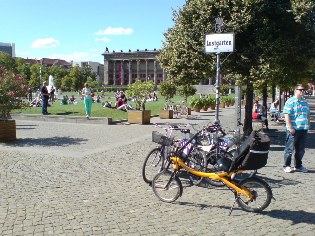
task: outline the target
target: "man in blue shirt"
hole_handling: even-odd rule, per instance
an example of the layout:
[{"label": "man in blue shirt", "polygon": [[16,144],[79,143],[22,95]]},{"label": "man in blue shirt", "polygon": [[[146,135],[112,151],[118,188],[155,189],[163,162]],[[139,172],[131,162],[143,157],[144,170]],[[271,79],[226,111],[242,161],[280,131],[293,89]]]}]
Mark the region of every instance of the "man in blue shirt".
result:
[{"label": "man in blue shirt", "polygon": [[44,80],[43,85],[41,89],[42,101],[42,114],[44,115],[48,115],[49,113],[48,114],[47,110],[49,95],[48,90],[46,86],[48,85],[47,81],[45,81]]},{"label": "man in blue shirt", "polygon": [[[287,100],[285,104],[283,112],[285,116],[286,128],[286,145],[284,151],[284,172],[290,173],[297,171],[305,173],[309,170],[302,165],[302,159],[304,155],[305,151],[305,144],[307,133],[310,127],[310,112],[309,105],[306,100],[303,96],[305,91],[303,85],[299,84],[295,88],[295,95]],[[291,169],[291,158],[294,151],[295,151],[294,157],[295,161],[295,167]]]}]

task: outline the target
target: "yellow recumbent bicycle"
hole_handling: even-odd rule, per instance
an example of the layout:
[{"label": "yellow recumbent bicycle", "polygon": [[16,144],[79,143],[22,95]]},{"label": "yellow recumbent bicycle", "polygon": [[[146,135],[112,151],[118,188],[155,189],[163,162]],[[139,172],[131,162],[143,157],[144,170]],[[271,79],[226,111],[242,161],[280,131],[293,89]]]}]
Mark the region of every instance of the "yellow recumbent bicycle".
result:
[{"label": "yellow recumbent bicycle", "polygon": [[[242,145],[238,154],[237,154],[231,159],[224,157],[220,158],[217,162],[217,165],[211,169],[206,168],[197,170],[196,168],[187,165],[188,160],[183,157],[182,152],[185,148],[184,146],[179,148],[175,153],[169,157],[169,162],[168,167],[154,177],[152,183],[153,192],[161,201],[168,202],[174,202],[182,195],[183,189],[181,182],[178,176],[181,168],[192,174],[201,177],[219,181],[225,184],[235,195],[235,201],[243,210],[251,212],[259,212],[268,207],[273,197],[270,186],[263,180],[253,175],[240,181],[236,179],[236,175],[247,170],[256,170],[266,165],[268,156],[268,152],[270,145],[270,139],[266,134],[253,131],[251,135],[246,139]],[[185,144],[193,143],[198,134],[196,134]],[[231,209],[232,212],[234,204]]]}]

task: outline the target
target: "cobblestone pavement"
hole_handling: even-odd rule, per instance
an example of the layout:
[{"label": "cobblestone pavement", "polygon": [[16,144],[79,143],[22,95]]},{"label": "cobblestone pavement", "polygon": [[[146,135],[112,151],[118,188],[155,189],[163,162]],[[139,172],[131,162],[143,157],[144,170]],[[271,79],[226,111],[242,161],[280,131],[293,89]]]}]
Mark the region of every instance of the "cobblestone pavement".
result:
[{"label": "cobblestone pavement", "polygon": [[[314,114],[315,100],[312,98],[312,124],[313,130],[309,135],[304,165],[310,169],[310,173],[284,173],[282,167],[284,140],[284,127],[280,124],[271,124],[269,133],[272,140],[272,145],[267,166],[259,171],[259,175],[270,184],[275,198],[264,212],[259,214],[244,212],[237,205],[229,217],[229,212],[234,200],[234,194],[225,188],[201,187],[191,186],[183,177],[184,193],[174,204],[164,203],[158,200],[149,186],[143,182],[141,174],[142,163],[146,155],[155,145],[150,142],[152,130],[158,130],[151,125],[97,125],[28,121],[17,120],[17,141],[9,144],[0,144],[0,235],[237,235],[315,235],[315,151]],[[214,121],[214,112],[204,112],[200,115],[194,113],[191,119],[173,119],[172,122],[198,123],[200,127],[208,121]],[[224,127],[231,127],[235,116],[233,108],[226,108],[220,114],[220,120]],[[152,122],[164,123],[168,121],[153,117]]]}]

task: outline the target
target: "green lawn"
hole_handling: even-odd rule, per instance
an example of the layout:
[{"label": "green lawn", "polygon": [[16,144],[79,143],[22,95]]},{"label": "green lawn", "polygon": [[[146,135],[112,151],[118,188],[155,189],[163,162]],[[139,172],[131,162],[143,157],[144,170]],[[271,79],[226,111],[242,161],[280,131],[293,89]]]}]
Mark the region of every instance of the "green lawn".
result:
[{"label": "green lawn", "polygon": [[[66,92],[61,95],[67,95],[69,96],[74,95],[77,100],[78,104],[76,105],[62,105],[60,100],[55,101],[49,108],[48,106],[48,111],[50,114],[57,115],[81,116],[85,116],[85,113],[83,100],[76,98],[78,97],[77,93],[71,92]],[[93,103],[92,108],[92,112],[91,117],[111,117],[113,121],[121,120],[123,119],[127,119],[127,112],[122,111],[114,109],[106,108],[102,108],[102,102],[109,101],[114,105],[115,103],[115,99],[113,93],[104,93],[104,97],[101,99],[101,103]],[[165,100],[162,96],[158,96],[158,101],[152,102],[146,102],[146,110],[151,110],[151,115],[158,115],[160,110],[164,108]],[[21,111],[16,109],[13,113],[33,114],[41,114],[41,107],[31,107]],[[178,102],[184,99],[181,97],[177,96],[171,101]],[[131,101],[130,103],[134,108],[135,106],[134,102]],[[101,96],[101,93],[98,94]]]}]

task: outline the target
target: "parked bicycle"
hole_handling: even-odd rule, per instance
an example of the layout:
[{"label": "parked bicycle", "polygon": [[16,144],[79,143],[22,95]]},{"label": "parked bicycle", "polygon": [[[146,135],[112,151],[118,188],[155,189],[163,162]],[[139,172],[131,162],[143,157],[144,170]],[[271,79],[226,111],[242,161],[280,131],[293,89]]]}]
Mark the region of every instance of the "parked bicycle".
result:
[{"label": "parked bicycle", "polygon": [[[157,173],[161,172],[170,160],[171,153],[177,148],[185,145],[186,143],[192,135],[187,127],[193,127],[192,123],[181,126],[175,125],[171,125],[164,127],[159,125],[155,125],[156,127],[163,128],[167,135],[163,135],[156,131],[152,131],[152,141],[160,145],[159,146],[151,150],[145,159],[143,165],[142,170],[142,174],[143,178],[146,183],[151,184],[153,178]],[[194,145],[189,151],[189,162],[186,164],[193,166],[197,169],[205,168],[207,161],[206,153],[202,150],[201,146]],[[189,178],[192,184],[197,185],[201,183],[202,179],[193,175],[189,175]],[[183,138],[175,139],[171,136],[174,130],[179,131],[183,134]],[[183,155],[185,155],[185,149]]]},{"label": "parked bicycle", "polygon": [[[161,126],[156,124],[155,127],[161,128],[165,130],[165,135],[162,134],[156,131],[152,131],[152,141],[158,144],[159,146],[151,150],[146,157],[143,164],[142,170],[142,174],[143,178],[146,183],[151,184],[153,177],[163,169],[167,160],[168,156],[174,148],[173,144],[175,142],[172,134],[174,130],[178,130],[185,135],[190,133],[190,130],[185,127],[184,125],[181,129],[178,125],[169,125],[166,127]],[[175,141],[179,142],[180,140]]]},{"label": "parked bicycle", "polygon": [[[217,165],[213,168],[200,171],[186,164],[188,160],[189,154],[186,158],[183,154],[183,150],[190,144],[192,145],[194,141],[202,131],[195,134],[185,145],[175,150],[171,158],[171,162],[166,166],[163,171],[159,173],[153,178],[152,185],[153,191],[160,200],[166,202],[172,202],[176,200],[182,195],[183,189],[181,182],[178,176],[181,168],[194,175],[220,181],[223,183],[234,193],[235,201],[243,210],[253,212],[259,212],[268,207],[273,197],[271,188],[269,186],[265,181],[255,176],[248,177],[240,181],[235,178],[236,175],[247,170],[256,170],[265,166],[268,158],[268,152],[270,145],[270,139],[266,134],[253,131],[249,137],[244,142],[240,148],[239,154],[230,159],[223,156],[217,161]],[[235,205],[233,204],[230,213]],[[173,166],[173,170],[171,170],[170,166]]]},{"label": "parked bicycle", "polygon": [[189,117],[187,116],[189,115],[187,103],[184,101],[181,102],[175,106],[175,110],[174,112],[178,118],[179,115],[180,117],[183,116]]},{"label": "parked bicycle", "polygon": [[[232,158],[235,148],[230,148],[236,144],[236,139],[225,137],[225,132],[219,124],[210,125],[205,127],[199,131],[198,139],[196,138],[192,147],[189,143],[191,150],[189,153],[190,157],[190,162],[187,164],[197,167],[201,170],[208,168],[210,168],[216,164],[216,160],[221,156]],[[170,125],[168,127],[164,127],[156,125],[156,127],[162,128],[166,131],[166,135],[163,135],[156,131],[152,131],[152,141],[159,144],[159,146],[150,151],[146,157],[142,169],[142,175],[145,182],[151,184],[153,177],[164,168],[166,161],[169,161],[169,155],[174,149],[184,145],[192,135],[187,127],[193,127],[193,124],[187,124],[182,128]],[[203,177],[189,175],[189,179],[193,185],[198,185],[203,181]],[[184,138],[180,139],[174,140],[171,133],[175,130],[178,130],[184,134]],[[223,182],[207,179],[211,185],[219,187],[224,186]],[[223,137],[215,138],[220,135]]]}]

